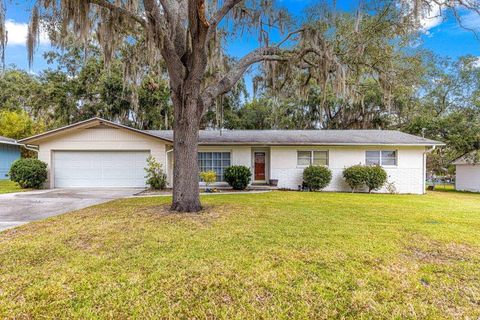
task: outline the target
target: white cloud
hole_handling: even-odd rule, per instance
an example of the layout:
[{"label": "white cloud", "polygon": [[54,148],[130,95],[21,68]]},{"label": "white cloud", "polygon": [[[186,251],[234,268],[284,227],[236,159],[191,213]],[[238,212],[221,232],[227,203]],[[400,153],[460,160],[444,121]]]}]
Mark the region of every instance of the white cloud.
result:
[{"label": "white cloud", "polygon": [[472,62],[472,66],[475,68],[480,68],[480,57],[478,57]]},{"label": "white cloud", "polygon": [[464,27],[478,31],[480,28],[480,16],[477,12],[471,11],[466,14],[461,16],[461,19],[460,17],[461,22]]},{"label": "white cloud", "polygon": [[[456,10],[459,17],[459,23],[456,21],[457,27],[474,30],[479,33],[480,29],[480,14],[473,10],[468,10],[464,7],[460,6],[457,6],[453,9],[446,9],[445,6],[440,6],[436,4],[432,4],[429,11],[424,13],[420,19],[420,23],[422,31],[428,34],[430,29],[434,28],[444,22],[447,15],[447,10],[451,11]],[[455,18],[452,17],[448,20],[452,20]]]},{"label": "white cloud", "polygon": [[[436,27],[444,22],[444,12],[442,9],[442,5],[438,5],[434,3],[430,3],[431,6],[423,7],[419,13],[418,19],[419,26],[418,24],[419,31],[424,33],[428,35],[432,35],[429,30]],[[402,0],[397,3],[398,6],[402,5],[406,15],[414,15],[415,0]]]},{"label": "white cloud", "polygon": [[425,12],[420,19],[420,23],[422,30],[423,31],[427,33],[431,29],[439,25],[443,22],[444,19],[443,19],[441,7],[437,5],[433,5],[428,12]]},{"label": "white cloud", "polygon": [[[8,33],[8,45],[17,46],[26,46],[26,43],[28,31],[28,23],[19,23],[10,19],[5,22],[6,29]],[[40,32],[40,44],[42,45],[50,43],[47,34],[44,32]]]}]

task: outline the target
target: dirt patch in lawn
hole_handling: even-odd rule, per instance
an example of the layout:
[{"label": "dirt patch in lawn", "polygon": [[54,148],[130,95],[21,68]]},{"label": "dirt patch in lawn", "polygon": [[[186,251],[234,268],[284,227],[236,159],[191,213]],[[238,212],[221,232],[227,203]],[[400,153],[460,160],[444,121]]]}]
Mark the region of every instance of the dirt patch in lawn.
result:
[{"label": "dirt patch in lawn", "polygon": [[423,237],[416,237],[412,242],[416,244],[407,246],[407,257],[415,260],[421,263],[443,264],[448,263],[455,263],[465,261],[470,261],[479,255],[480,253],[478,249],[468,245],[454,242],[446,243]]},{"label": "dirt patch in lawn", "polygon": [[211,225],[216,220],[220,218],[239,211],[241,210],[241,206],[224,205],[204,205],[202,211],[191,213],[181,213],[170,210],[170,204],[163,204],[161,205],[148,206],[140,208],[135,214],[136,215],[146,217],[158,220],[166,220],[170,222],[176,222],[180,221],[187,222],[191,222],[200,225]]},{"label": "dirt patch in lawn", "polygon": [[[463,243],[449,242],[443,242],[421,235],[416,234],[403,239],[403,250],[395,257],[380,260],[375,267],[379,274],[391,284],[392,290],[388,293],[389,299],[397,299],[406,305],[411,305],[411,310],[404,310],[400,313],[402,317],[407,316],[415,318],[428,317],[429,312],[438,312],[439,318],[445,317],[455,319],[468,318],[469,315],[480,315],[480,272],[478,268],[480,264],[480,248]],[[376,292],[371,292],[375,301],[383,301],[385,292],[379,289],[380,294]],[[426,305],[421,309],[412,301],[423,301]],[[431,306],[431,310],[427,311]]]},{"label": "dirt patch in lawn", "polygon": [[472,314],[473,310],[480,310],[480,273],[478,266],[480,263],[480,249],[476,247],[461,243],[449,242],[447,243],[427,238],[416,236],[412,242],[416,244],[407,246],[407,251],[403,258],[405,262],[415,274],[411,279],[421,285],[425,289],[421,290],[419,294],[428,293],[428,300],[439,309],[453,318],[464,318],[467,314]]}]

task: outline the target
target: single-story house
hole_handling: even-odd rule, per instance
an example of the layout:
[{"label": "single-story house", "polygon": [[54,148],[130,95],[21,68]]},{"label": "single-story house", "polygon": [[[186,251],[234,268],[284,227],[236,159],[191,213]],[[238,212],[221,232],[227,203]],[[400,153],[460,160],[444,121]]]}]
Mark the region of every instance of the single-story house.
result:
[{"label": "single-story house", "polygon": [[[379,164],[385,168],[389,176],[388,180],[395,185],[398,192],[402,193],[423,194],[425,189],[426,154],[434,148],[442,143],[396,131],[378,130],[233,130],[213,131],[206,130],[199,133],[199,147],[198,162],[201,171],[214,170],[217,174],[218,185],[223,185],[223,170],[230,165],[244,165],[252,169],[252,184],[265,184],[272,179],[278,180],[278,188],[297,189],[302,183],[302,172],[309,164],[327,166],[332,170],[333,178],[326,191],[345,191],[349,190],[342,177],[343,168],[357,164]],[[38,148],[38,158],[48,164],[49,172],[48,188],[77,187],[145,187],[144,169],[147,156],[152,155],[163,165],[167,174],[169,184],[172,185],[173,157],[173,131],[139,130],[98,118],[90,119],[24,139],[19,142]]]},{"label": "single-story house", "polygon": [[8,179],[8,173],[12,164],[15,160],[19,159],[21,155],[21,144],[17,143],[14,139],[11,139],[6,137],[0,136],[0,180],[4,180]]},{"label": "single-story house", "polygon": [[480,163],[473,161],[473,155],[465,155],[459,158],[452,162],[456,167],[455,189],[461,191],[480,192]]}]

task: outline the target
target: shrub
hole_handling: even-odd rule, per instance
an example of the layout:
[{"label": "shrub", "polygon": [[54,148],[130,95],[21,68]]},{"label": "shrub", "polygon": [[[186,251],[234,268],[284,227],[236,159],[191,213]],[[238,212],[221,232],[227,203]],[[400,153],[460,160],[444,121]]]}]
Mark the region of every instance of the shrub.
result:
[{"label": "shrub", "polygon": [[361,165],[354,165],[343,170],[343,177],[348,185],[351,187],[353,193],[355,190],[364,186],[366,181],[367,173],[366,167]]},{"label": "shrub", "polygon": [[144,170],[146,171],[146,182],[150,187],[151,189],[156,190],[160,190],[165,188],[167,184],[167,179],[166,175],[163,171],[162,165],[151,155],[147,159],[147,166]]},{"label": "shrub", "polygon": [[216,172],[214,171],[202,171],[204,172],[200,172],[200,177],[205,183],[208,191],[208,189],[209,185],[215,182],[216,182]]},{"label": "shrub", "polygon": [[224,174],[225,181],[235,190],[244,190],[250,184],[252,174],[250,169],[245,166],[230,166],[225,169]]},{"label": "shrub", "polygon": [[11,167],[9,173],[10,180],[15,182],[19,184],[22,188],[41,188],[47,179],[47,164],[37,159],[31,158],[24,159],[19,159],[14,162]]},{"label": "shrub", "polygon": [[388,180],[385,184],[385,187],[388,193],[389,192],[391,194],[397,194],[398,192],[394,182],[388,182]]},{"label": "shrub", "polygon": [[387,174],[385,170],[381,167],[377,165],[375,166],[367,166],[366,169],[366,178],[365,183],[369,190],[369,193],[374,190],[377,190],[383,187],[383,186],[387,180]]},{"label": "shrub", "polygon": [[305,187],[306,187],[313,191],[320,190],[324,189],[330,182],[332,178],[331,170],[327,167],[323,166],[309,166],[304,170],[303,175],[303,179]]}]

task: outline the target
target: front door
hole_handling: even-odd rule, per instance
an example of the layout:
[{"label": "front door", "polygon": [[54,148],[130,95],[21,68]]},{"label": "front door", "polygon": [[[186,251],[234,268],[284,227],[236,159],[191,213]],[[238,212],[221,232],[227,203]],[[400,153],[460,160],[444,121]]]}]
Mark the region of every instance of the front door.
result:
[{"label": "front door", "polygon": [[265,181],[265,152],[255,152],[254,155],[255,166],[254,167],[254,179],[257,181]]}]

